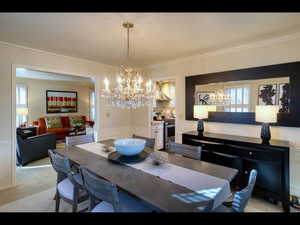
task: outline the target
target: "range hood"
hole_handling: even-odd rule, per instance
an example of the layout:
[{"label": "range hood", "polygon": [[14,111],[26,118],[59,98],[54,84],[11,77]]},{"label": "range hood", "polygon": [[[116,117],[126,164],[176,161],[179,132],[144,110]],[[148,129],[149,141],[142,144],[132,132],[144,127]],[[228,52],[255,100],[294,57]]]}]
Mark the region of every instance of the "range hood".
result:
[{"label": "range hood", "polygon": [[170,98],[164,93],[163,92],[161,89],[162,88],[160,83],[158,81],[156,84],[157,89],[156,100],[161,101],[169,101],[172,99]]}]

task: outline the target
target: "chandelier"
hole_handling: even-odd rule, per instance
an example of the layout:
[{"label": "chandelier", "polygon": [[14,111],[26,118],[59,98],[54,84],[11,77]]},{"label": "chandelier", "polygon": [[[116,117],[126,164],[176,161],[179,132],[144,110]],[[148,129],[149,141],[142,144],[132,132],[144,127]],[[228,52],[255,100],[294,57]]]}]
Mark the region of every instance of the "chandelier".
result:
[{"label": "chandelier", "polygon": [[223,90],[219,89],[221,90],[218,90],[214,93],[210,93],[209,96],[209,100],[212,105],[224,105],[230,103],[231,99],[229,95],[225,94]]},{"label": "chandelier", "polygon": [[[116,86],[112,88],[109,88],[109,81],[106,77],[104,80],[104,90],[103,88],[101,96],[105,99],[107,103],[117,107],[126,108],[133,108],[142,107],[148,105],[152,100],[155,94],[155,91],[151,79],[144,83],[141,75],[137,68],[132,66],[127,63],[127,65],[123,65],[119,68],[116,82]],[[129,29],[134,27],[132,23],[124,23],[123,27],[127,29],[127,61],[129,61]]]}]

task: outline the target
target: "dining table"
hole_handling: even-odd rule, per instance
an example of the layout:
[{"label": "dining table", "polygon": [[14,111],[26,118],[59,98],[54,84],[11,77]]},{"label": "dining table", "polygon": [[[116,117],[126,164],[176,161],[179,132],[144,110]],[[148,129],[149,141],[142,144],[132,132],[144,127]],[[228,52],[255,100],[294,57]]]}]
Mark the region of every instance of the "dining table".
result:
[{"label": "dining table", "polygon": [[[153,208],[153,211],[162,212],[202,212],[209,211],[216,206],[216,199],[213,197],[219,193],[210,193],[212,189],[200,188],[204,185],[205,188],[210,182],[219,182],[230,191],[229,185],[238,173],[237,169],[227,167],[199,160],[188,158],[174,153],[158,151],[167,160],[167,164],[173,168],[173,176],[165,172],[165,177],[158,172],[154,173],[148,171],[144,168],[140,166],[142,162],[137,163],[133,165],[128,164],[116,163],[108,159],[103,152],[102,146],[114,147],[114,138],[97,142],[71,146],[67,145],[64,149],[55,149],[54,151],[59,154],[70,159],[72,163],[78,166],[83,166],[96,175],[112,183],[116,184],[118,188],[139,199]],[[144,151],[150,154],[156,150],[145,146]],[[153,171],[160,167],[163,168],[167,166],[164,164],[156,166],[153,165]],[[229,197],[227,191],[225,195],[218,198],[222,201]],[[176,172],[184,174],[180,177],[176,177]],[[189,181],[189,173],[194,175]],[[89,150],[89,144],[95,149]],[[190,187],[183,182],[190,183]],[[182,180],[180,184],[176,179]],[[222,187],[217,190],[220,192]],[[195,186],[194,183],[200,184]],[[196,188],[192,188],[193,184]]]}]

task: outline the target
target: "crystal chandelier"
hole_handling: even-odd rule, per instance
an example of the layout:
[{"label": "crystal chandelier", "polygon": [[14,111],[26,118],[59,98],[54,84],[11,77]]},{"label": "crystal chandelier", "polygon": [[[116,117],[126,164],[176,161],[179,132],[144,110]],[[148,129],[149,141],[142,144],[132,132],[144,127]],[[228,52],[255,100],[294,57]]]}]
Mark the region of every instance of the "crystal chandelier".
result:
[{"label": "crystal chandelier", "polygon": [[214,93],[210,93],[209,95],[209,99],[212,105],[223,105],[228,104],[231,100],[230,96],[226,94],[225,94],[223,90],[219,90]]},{"label": "crystal chandelier", "polygon": [[[143,81],[142,77],[139,72],[136,68],[128,64],[129,65],[123,65],[119,68],[116,87],[112,88],[109,88],[109,81],[106,77],[104,80],[104,84],[105,88],[101,90],[102,92],[101,96],[105,99],[107,103],[117,107],[126,108],[133,108],[142,107],[148,105],[152,100],[155,95],[155,91],[151,80],[148,80],[143,86]],[[132,23],[124,23],[123,27],[127,29],[127,61],[129,58],[129,29],[134,27]]]}]

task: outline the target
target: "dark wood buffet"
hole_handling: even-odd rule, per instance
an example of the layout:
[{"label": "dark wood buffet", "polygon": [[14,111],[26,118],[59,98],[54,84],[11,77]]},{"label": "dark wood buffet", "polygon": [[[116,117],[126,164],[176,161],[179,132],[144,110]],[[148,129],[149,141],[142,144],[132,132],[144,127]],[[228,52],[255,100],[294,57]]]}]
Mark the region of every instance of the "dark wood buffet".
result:
[{"label": "dark wood buffet", "polygon": [[235,185],[242,188],[247,185],[248,176],[251,169],[256,169],[258,172],[258,176],[253,194],[274,201],[281,201],[285,212],[289,212],[289,195],[290,191],[289,178],[289,141],[271,140],[269,144],[262,144],[260,138],[255,138],[231,135],[211,133],[207,132],[200,136],[196,131],[182,133],[182,143],[185,144],[197,146],[202,146],[202,153],[201,160],[218,164],[238,169],[239,173],[234,182]]}]

